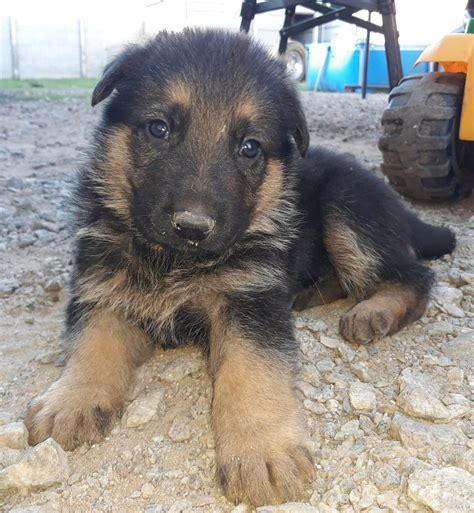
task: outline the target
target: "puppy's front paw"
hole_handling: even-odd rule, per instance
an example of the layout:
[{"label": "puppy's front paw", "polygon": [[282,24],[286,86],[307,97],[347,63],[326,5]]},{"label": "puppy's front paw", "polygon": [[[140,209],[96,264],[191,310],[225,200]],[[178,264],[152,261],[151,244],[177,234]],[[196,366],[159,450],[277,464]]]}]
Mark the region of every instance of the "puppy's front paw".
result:
[{"label": "puppy's front paw", "polygon": [[117,416],[121,406],[112,392],[96,384],[85,384],[63,377],[53,384],[41,395],[32,400],[29,406],[25,420],[26,426],[29,432],[29,444],[34,445],[51,436],[66,450],[71,450],[85,442],[95,442],[101,439],[111,427],[113,420]]},{"label": "puppy's front paw", "polygon": [[304,440],[275,436],[270,432],[257,436],[253,436],[245,439],[238,433],[230,433],[226,434],[227,442],[217,449],[217,476],[226,496],[233,502],[245,502],[255,506],[295,500],[302,497],[306,486],[311,481],[313,474],[313,460]]}]

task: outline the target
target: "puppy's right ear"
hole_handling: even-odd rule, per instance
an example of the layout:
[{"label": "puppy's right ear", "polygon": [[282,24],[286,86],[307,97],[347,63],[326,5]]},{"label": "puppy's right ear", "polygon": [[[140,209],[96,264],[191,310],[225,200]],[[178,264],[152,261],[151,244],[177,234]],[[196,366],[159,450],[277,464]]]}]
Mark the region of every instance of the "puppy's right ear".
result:
[{"label": "puppy's right ear", "polygon": [[126,76],[127,68],[131,60],[131,57],[136,53],[137,47],[131,46],[125,50],[105,67],[103,75],[101,79],[95,87],[92,94],[91,104],[93,107],[110,95],[115,88],[118,88],[120,81]]}]

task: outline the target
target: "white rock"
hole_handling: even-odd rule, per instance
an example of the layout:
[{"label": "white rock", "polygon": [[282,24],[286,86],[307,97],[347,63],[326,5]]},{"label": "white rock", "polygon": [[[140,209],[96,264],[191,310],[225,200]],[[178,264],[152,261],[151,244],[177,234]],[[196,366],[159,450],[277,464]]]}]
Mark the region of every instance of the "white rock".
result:
[{"label": "white rock", "polygon": [[188,440],[191,436],[190,421],[187,417],[176,417],[173,421],[168,433],[168,437],[175,442],[180,442]]},{"label": "white rock", "polygon": [[247,504],[242,503],[238,505],[230,512],[233,513],[250,513],[251,509],[250,508]]},{"label": "white rock", "polygon": [[18,463],[11,465],[0,471],[0,490],[17,489],[23,491],[31,489],[44,489],[54,485],[59,484],[67,480],[69,475],[69,468],[67,458],[65,453],[59,445],[51,437],[45,441],[32,448],[27,451]]},{"label": "white rock", "polygon": [[145,483],[141,488],[141,496],[145,499],[149,499],[153,497],[155,490],[154,486],[150,483]]},{"label": "white rock", "polygon": [[434,288],[433,294],[435,298],[439,301],[445,306],[449,304],[454,305],[460,305],[463,297],[462,291],[456,288],[445,285],[441,285]]},{"label": "white rock", "polygon": [[401,441],[403,446],[411,451],[410,452],[418,457],[431,460],[434,462],[446,462],[450,463],[454,462],[465,449],[467,444],[468,439],[461,430],[453,426],[438,424],[433,424],[429,422],[412,419],[396,412],[393,418],[391,426],[392,434]]},{"label": "white rock", "polygon": [[458,461],[457,464],[461,467],[469,472],[474,475],[474,449],[469,449],[468,451],[464,452]]},{"label": "white rock", "polygon": [[158,388],[147,394],[144,397],[134,400],[128,407],[123,418],[123,422],[127,427],[131,428],[140,426],[150,421],[156,413],[158,408],[162,401],[164,395],[164,391],[162,388]]},{"label": "white rock", "polygon": [[425,419],[446,420],[450,418],[450,412],[438,397],[439,391],[439,387],[434,383],[429,375],[413,371],[408,368],[403,371],[399,377],[400,393],[397,399],[397,404],[402,411],[412,416]]},{"label": "white rock", "polygon": [[22,450],[13,449],[6,447],[2,447],[4,448],[0,448],[0,469],[8,466],[18,462],[22,454]]},{"label": "white rock", "polygon": [[355,381],[350,384],[349,394],[349,398],[352,406],[355,410],[360,411],[371,411],[375,410],[377,402],[375,393],[373,389],[370,385],[361,382]]},{"label": "white rock", "polygon": [[329,348],[333,349],[338,348],[341,342],[337,339],[328,337],[322,334],[320,337],[320,343],[326,347]]},{"label": "white rock", "polygon": [[4,410],[0,411],[0,426],[10,423],[15,421],[15,417],[12,412],[8,411],[2,411]]},{"label": "white rock", "polygon": [[200,370],[201,370],[203,363],[201,359],[197,357],[184,356],[178,358],[167,365],[164,370],[160,374],[160,378],[165,381],[172,382],[178,381],[184,378],[185,376],[190,375]]},{"label": "white rock", "polygon": [[318,509],[308,504],[299,502],[294,502],[278,505],[263,506],[256,509],[257,513],[318,513]]},{"label": "white rock", "polygon": [[474,366],[474,331],[469,331],[469,332],[458,336],[458,337],[442,344],[441,349],[444,354],[458,361],[461,367],[465,366],[471,370]]},{"label": "white rock", "polygon": [[470,513],[474,512],[474,476],[462,469],[455,467],[442,468],[429,470],[421,469],[416,471],[409,477],[407,491],[410,498],[438,513]]},{"label": "white rock", "polygon": [[0,447],[7,447],[13,449],[23,449],[27,447],[28,443],[28,433],[25,425],[21,422],[13,422],[15,423],[5,424],[0,427]]}]

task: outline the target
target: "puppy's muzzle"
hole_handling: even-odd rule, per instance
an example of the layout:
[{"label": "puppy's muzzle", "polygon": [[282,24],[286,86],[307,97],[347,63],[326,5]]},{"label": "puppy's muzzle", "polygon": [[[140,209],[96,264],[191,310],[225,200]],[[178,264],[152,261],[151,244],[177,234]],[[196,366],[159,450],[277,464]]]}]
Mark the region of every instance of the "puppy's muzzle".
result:
[{"label": "puppy's muzzle", "polygon": [[215,225],[215,220],[212,218],[202,213],[186,211],[180,211],[175,213],[174,214],[171,220],[176,233],[180,237],[186,240],[197,241],[201,241],[207,238],[213,230]]}]

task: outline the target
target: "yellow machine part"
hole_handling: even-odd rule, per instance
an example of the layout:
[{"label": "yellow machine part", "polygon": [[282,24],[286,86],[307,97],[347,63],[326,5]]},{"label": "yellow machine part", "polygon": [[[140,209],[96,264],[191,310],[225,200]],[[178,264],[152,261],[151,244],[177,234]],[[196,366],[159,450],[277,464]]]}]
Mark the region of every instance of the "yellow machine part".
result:
[{"label": "yellow machine part", "polygon": [[474,34],[451,34],[444,37],[437,43],[432,45],[425,49],[416,62],[415,66],[421,62],[439,62],[447,72],[460,72],[466,74],[466,78],[461,117],[459,135],[459,139],[463,140],[474,141]]}]

